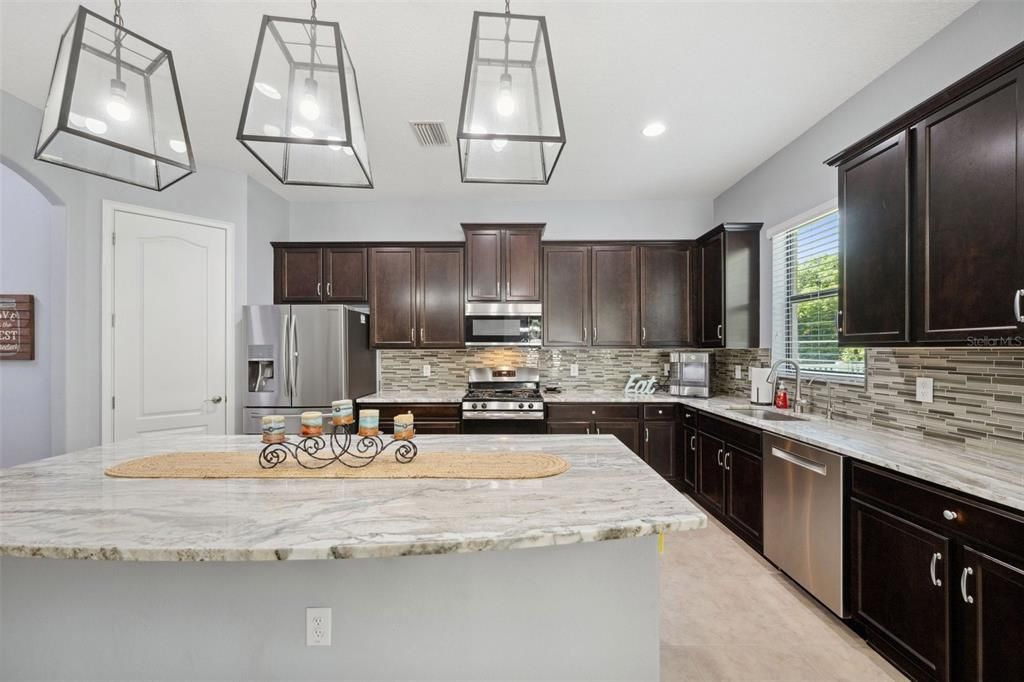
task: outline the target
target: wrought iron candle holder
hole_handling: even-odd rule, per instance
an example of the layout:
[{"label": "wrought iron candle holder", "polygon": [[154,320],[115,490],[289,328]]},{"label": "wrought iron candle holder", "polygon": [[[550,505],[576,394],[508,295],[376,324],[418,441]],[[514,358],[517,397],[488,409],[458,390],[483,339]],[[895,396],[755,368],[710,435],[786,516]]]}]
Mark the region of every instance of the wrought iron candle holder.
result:
[{"label": "wrought iron candle holder", "polygon": [[259,465],[265,469],[272,469],[285,462],[290,455],[299,466],[308,469],[321,469],[334,464],[341,464],[350,468],[361,468],[370,464],[380,455],[394,447],[393,453],[398,463],[409,464],[419,452],[413,440],[393,439],[385,443],[380,435],[368,436],[354,436],[350,429],[353,425],[334,425],[330,435],[307,436],[296,442],[287,441],[266,444],[259,454]]}]

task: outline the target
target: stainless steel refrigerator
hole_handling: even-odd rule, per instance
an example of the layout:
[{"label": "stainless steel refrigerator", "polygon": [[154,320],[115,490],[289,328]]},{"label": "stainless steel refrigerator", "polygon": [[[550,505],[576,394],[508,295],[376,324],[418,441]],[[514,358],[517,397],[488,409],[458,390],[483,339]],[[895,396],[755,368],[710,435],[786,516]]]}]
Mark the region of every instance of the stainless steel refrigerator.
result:
[{"label": "stainless steel refrigerator", "polygon": [[376,354],[369,346],[369,312],[362,307],[311,305],[305,306],[267,305],[263,306],[244,306],[244,317],[247,339],[246,367],[247,387],[243,412],[244,433],[261,433],[261,417],[272,414],[285,415],[287,433],[298,433],[301,411],[318,410],[329,415],[332,400],[357,398],[375,391],[377,382]]}]

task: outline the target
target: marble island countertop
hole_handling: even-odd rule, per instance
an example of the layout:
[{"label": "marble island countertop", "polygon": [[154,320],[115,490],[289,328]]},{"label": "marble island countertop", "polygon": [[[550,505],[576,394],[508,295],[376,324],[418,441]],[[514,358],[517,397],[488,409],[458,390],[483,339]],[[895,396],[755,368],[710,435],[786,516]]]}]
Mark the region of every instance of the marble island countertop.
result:
[{"label": "marble island countertop", "polygon": [[356,404],[381,404],[394,403],[398,404],[419,403],[453,403],[460,404],[467,390],[436,389],[436,390],[383,391],[374,393],[355,399]]},{"label": "marble island countertop", "polygon": [[103,469],[128,459],[170,451],[259,451],[260,445],[256,436],[158,436],[101,446],[0,471],[0,556],[159,561],[257,560],[369,558],[514,549],[597,541],[705,527],[707,516],[613,437],[541,436],[418,436],[419,451],[542,451],[563,456],[572,466],[566,473],[550,478],[526,480],[390,479],[247,479],[215,480],[110,478]]}]

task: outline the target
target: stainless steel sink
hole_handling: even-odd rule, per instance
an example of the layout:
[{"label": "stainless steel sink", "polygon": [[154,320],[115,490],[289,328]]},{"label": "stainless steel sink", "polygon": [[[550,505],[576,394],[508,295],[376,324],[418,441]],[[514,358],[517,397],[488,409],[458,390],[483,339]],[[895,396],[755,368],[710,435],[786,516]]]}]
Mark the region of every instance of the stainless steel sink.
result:
[{"label": "stainless steel sink", "polygon": [[728,409],[734,412],[743,414],[758,419],[769,421],[807,421],[806,418],[787,413],[753,407],[733,407]]}]

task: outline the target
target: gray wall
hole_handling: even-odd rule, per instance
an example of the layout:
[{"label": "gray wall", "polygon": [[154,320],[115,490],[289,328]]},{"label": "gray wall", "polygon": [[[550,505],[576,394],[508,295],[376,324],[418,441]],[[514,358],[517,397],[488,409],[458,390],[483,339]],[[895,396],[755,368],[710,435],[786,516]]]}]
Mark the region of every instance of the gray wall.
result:
[{"label": "gray wall", "polygon": [[30,361],[0,361],[0,467],[7,467],[45,457],[62,451],[64,436],[63,416],[59,410],[63,403],[63,375],[65,263],[64,208],[51,203],[50,199],[8,166],[0,164],[0,238],[0,292],[7,294],[31,294],[35,296],[35,359]]},{"label": "gray wall", "polygon": [[681,200],[677,201],[414,201],[364,201],[329,203],[291,203],[290,238],[294,240],[463,240],[461,222],[546,222],[544,239],[684,239],[698,236],[712,227],[712,205],[710,200]]},{"label": "gray wall", "polygon": [[[1018,43],[1024,40],[1024,1],[982,0],[928,41],[715,199],[714,204],[714,222],[752,220],[763,221],[767,228],[782,223],[835,197],[837,192],[836,171],[822,164],[824,160]],[[770,294],[771,271],[770,244],[762,238],[761,343],[766,347],[770,342],[771,311]]]},{"label": "gray wall", "polygon": [[285,241],[289,239],[289,205],[287,201],[251,178],[247,178],[247,235],[248,303],[254,305],[269,304],[273,303],[273,252],[269,242],[276,241]]}]

